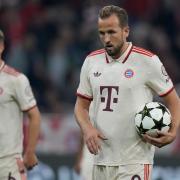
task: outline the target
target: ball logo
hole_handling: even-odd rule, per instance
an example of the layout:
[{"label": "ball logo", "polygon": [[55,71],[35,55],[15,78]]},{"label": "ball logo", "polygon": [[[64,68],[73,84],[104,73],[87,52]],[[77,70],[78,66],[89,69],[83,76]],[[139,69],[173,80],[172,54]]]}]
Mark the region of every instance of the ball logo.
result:
[{"label": "ball logo", "polygon": [[0,87],[0,95],[4,94],[3,93],[3,88]]},{"label": "ball logo", "polygon": [[125,77],[128,78],[132,78],[134,75],[134,71],[130,69],[127,69],[124,74]]}]

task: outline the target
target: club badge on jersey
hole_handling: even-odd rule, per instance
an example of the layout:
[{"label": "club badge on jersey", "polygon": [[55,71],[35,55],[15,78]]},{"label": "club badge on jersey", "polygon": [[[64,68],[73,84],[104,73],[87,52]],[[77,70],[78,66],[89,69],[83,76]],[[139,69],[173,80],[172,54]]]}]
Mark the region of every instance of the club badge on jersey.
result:
[{"label": "club badge on jersey", "polygon": [[134,71],[131,69],[127,69],[124,74],[125,77],[128,78],[132,78],[134,75]]}]

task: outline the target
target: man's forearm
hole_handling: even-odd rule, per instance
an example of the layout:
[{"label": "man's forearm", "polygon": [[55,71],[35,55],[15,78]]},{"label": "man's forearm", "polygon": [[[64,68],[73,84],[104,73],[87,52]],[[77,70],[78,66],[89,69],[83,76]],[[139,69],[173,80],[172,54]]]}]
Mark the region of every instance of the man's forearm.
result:
[{"label": "man's forearm", "polygon": [[76,108],[75,109],[75,114],[76,120],[82,131],[83,133],[89,126],[93,126],[92,125],[89,118],[89,114],[87,110],[79,107],[78,107]]},{"label": "man's forearm", "polygon": [[172,122],[170,131],[176,134],[177,131],[179,127],[180,123],[180,101],[175,102],[177,103],[168,106],[169,109],[171,113],[172,117]]},{"label": "man's forearm", "polygon": [[38,110],[36,109],[28,113],[29,120],[28,133],[28,139],[27,146],[25,150],[25,153],[31,153],[35,152],[36,145],[38,140],[40,129],[40,114]]}]

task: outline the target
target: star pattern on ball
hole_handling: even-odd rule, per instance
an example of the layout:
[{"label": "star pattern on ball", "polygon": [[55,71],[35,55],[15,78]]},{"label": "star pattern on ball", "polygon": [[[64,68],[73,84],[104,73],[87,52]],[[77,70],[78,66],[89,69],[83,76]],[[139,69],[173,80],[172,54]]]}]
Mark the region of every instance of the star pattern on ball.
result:
[{"label": "star pattern on ball", "polygon": [[152,129],[156,129],[160,130],[164,127],[167,126],[163,123],[163,119],[162,117],[160,121],[158,121],[154,119],[153,120],[155,124],[154,128],[153,126]]},{"label": "star pattern on ball", "polygon": [[[143,110],[138,113],[142,115],[142,119],[144,119],[146,116],[151,117],[150,112],[150,110],[154,109],[152,108],[147,108],[147,106],[144,106]],[[149,129],[144,128],[142,123],[141,121],[140,127],[136,127],[139,129],[140,134],[145,134]]]},{"label": "star pattern on ball", "polygon": [[[167,124],[167,122],[170,122],[171,116],[169,111],[165,106],[160,103],[156,102],[152,102],[150,103],[146,103],[141,111],[140,111],[135,115],[136,119],[136,127],[137,131],[140,135],[151,132],[156,132],[157,130],[161,131],[162,129],[166,129],[167,131],[170,127],[170,124]],[[170,119],[167,119],[168,118]]]}]

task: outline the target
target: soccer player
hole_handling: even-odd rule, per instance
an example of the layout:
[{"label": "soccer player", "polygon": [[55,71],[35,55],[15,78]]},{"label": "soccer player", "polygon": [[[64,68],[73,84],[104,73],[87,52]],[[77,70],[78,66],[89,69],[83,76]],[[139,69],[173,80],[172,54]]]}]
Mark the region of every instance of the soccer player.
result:
[{"label": "soccer player", "polygon": [[[40,114],[36,104],[36,101],[34,97],[28,80],[26,76],[5,64],[1,57],[0,60],[0,180],[26,180],[26,169],[31,170],[38,162],[37,158],[35,154],[35,148],[37,141],[39,133],[40,125]],[[28,142],[22,158],[23,146],[23,112],[26,112],[29,119],[28,136]],[[1,56],[5,47],[4,42],[4,35],[2,31],[0,31],[0,54]]]},{"label": "soccer player", "polygon": [[[155,146],[162,147],[170,143],[175,139],[180,119],[180,103],[179,98],[170,79],[157,55],[142,48],[135,46],[126,40],[129,34],[128,17],[127,12],[122,8],[111,5],[102,8],[99,13],[98,24],[99,35],[104,48],[90,53],[85,60],[81,70],[80,81],[77,91],[77,100],[75,106],[75,114],[77,122],[82,130],[85,142],[90,152],[94,155],[93,180],[149,180],[151,176]],[[135,114],[140,107],[146,103],[152,101],[154,92],[163,98],[172,115],[172,125],[168,133],[164,133],[158,132],[158,137],[154,138],[144,134],[144,139],[140,138],[136,131],[134,123],[134,118]],[[93,99],[94,127],[91,123],[88,113],[90,104]]]}]

